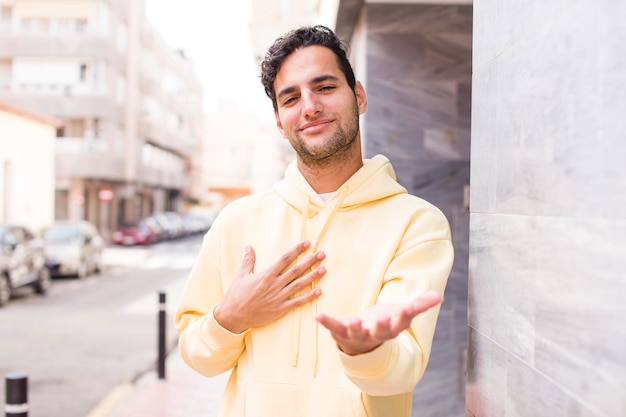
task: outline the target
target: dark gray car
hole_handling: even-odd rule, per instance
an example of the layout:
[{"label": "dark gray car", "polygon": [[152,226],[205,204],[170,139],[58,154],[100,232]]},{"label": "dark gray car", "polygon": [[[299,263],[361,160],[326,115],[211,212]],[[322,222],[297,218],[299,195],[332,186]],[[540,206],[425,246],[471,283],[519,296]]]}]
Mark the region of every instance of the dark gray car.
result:
[{"label": "dark gray car", "polygon": [[37,293],[44,294],[51,285],[50,273],[47,267],[43,241],[35,236],[31,230],[21,225],[0,225],[0,306],[6,304],[10,299],[14,289],[26,286],[32,286]]}]

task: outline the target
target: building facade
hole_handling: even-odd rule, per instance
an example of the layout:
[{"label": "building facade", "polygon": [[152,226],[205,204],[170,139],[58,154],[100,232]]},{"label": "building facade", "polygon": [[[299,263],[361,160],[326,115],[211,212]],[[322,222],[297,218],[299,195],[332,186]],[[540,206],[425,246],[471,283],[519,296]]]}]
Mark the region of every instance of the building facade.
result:
[{"label": "building facade", "polygon": [[57,129],[62,125],[60,120],[34,113],[0,102],[0,224],[12,223],[24,225],[37,233],[54,221],[54,189],[55,167],[54,147]]},{"label": "building facade", "polygon": [[186,203],[200,200],[203,186],[200,167],[202,143],[202,87],[194,75],[192,65],[182,52],[170,49],[145,19],[143,0],[0,0],[0,100],[37,112],[61,119],[64,125],[58,129],[56,142],[55,215],[56,219],[86,219],[95,223],[105,237],[120,223],[162,210],[183,211]]}]

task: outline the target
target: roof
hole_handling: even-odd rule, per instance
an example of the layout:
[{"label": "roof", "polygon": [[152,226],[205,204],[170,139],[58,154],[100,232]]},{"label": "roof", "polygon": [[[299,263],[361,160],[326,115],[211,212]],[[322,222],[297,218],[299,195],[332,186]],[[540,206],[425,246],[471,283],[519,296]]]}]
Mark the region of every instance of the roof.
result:
[{"label": "roof", "polygon": [[15,114],[37,122],[49,125],[55,128],[59,128],[63,125],[63,121],[54,117],[33,112],[0,101],[0,111],[3,111]]}]

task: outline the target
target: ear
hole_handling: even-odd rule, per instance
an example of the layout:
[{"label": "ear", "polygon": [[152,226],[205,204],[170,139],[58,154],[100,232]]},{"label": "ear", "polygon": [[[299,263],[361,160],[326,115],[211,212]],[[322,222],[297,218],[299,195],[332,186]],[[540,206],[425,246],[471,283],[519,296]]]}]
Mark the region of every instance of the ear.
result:
[{"label": "ear", "polygon": [[364,114],[366,111],[368,106],[366,93],[364,88],[361,82],[357,81],[355,85],[355,93],[359,110],[359,114]]},{"label": "ear", "polygon": [[275,111],[274,113],[276,121],[276,125],[283,137],[285,137],[285,133],[281,122],[280,119],[278,111]]}]

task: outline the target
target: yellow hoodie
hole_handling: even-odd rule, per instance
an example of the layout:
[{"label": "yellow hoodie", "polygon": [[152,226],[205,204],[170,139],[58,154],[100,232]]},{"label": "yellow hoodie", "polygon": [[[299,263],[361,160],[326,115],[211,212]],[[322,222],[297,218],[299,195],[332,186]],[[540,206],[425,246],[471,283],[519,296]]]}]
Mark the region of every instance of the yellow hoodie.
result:
[{"label": "yellow hoodie", "polygon": [[[339,351],[329,332],[313,319],[318,311],[338,318],[354,315],[379,302],[407,301],[428,290],[434,289],[443,293],[452,266],[453,252],[448,222],[440,210],[422,199],[409,194],[395,181],[395,174],[388,160],[379,155],[369,160],[324,204],[293,163],[286,169],[285,178],[270,191],[241,198],[224,208],[205,237],[197,262],[191,272],[175,315],[175,324],[180,334],[179,348],[184,361],[201,374],[212,376],[232,370],[220,411],[220,417],[403,417],[411,415],[411,392],[423,374],[429,357],[439,308],[434,308],[417,316],[406,331],[369,353],[349,357]],[[323,250],[327,256],[322,263],[328,271],[316,284],[324,291],[318,299],[291,312],[270,324],[238,334],[231,333],[217,324],[212,312],[238,271],[248,244],[256,250],[255,271],[265,269],[296,243],[305,239],[312,241],[309,251]]]}]

